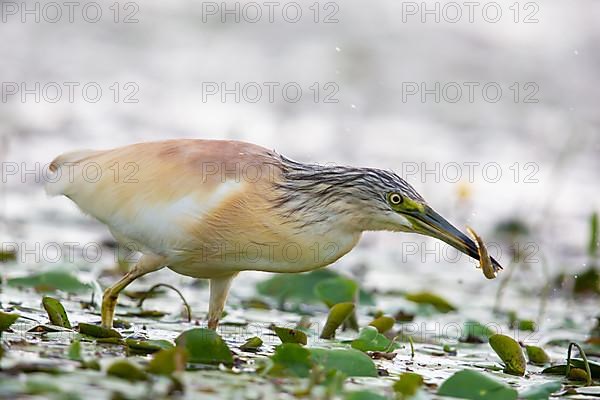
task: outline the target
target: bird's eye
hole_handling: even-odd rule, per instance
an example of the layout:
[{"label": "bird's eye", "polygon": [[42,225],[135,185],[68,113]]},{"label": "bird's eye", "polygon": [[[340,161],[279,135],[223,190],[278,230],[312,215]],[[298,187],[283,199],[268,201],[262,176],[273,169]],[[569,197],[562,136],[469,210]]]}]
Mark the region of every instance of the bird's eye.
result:
[{"label": "bird's eye", "polygon": [[402,203],[403,202],[403,198],[400,194],[396,193],[391,193],[389,196],[389,202],[393,205],[398,205]]}]

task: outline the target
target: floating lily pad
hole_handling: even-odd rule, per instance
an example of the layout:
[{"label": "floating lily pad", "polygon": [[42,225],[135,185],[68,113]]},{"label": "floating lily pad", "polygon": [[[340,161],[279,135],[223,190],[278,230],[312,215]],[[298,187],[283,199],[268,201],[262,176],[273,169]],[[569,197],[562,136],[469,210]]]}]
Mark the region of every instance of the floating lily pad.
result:
[{"label": "floating lily pad", "polygon": [[271,375],[278,376],[286,376],[307,377],[312,367],[313,363],[311,359],[311,352],[298,344],[292,343],[284,343],[276,348],[274,353],[271,357],[272,365],[267,372]]},{"label": "floating lily pad", "polygon": [[296,343],[306,345],[307,343],[307,337],[305,333],[299,330],[295,329],[287,328],[283,327],[271,326],[270,329],[274,331],[282,342],[283,343]]},{"label": "floating lily pad", "polygon": [[121,339],[122,337],[120,333],[113,329],[105,328],[99,325],[90,324],[86,323],[79,323],[78,327],[80,333],[97,338],[112,338]]},{"label": "floating lily pad", "polygon": [[398,347],[398,346],[385,336],[379,333],[375,327],[368,326],[360,330],[358,338],[357,338],[351,342],[351,346],[355,349],[365,352],[370,351],[376,351],[385,352],[393,350]]},{"label": "floating lily pad", "polygon": [[312,361],[328,370],[333,369],[341,372],[348,376],[364,376],[377,377],[377,370],[373,362],[370,357],[360,351],[352,349],[328,349],[314,348],[310,350]]},{"label": "floating lily pad", "polygon": [[516,390],[482,373],[471,370],[463,370],[456,373],[442,383],[438,391],[438,395],[473,400],[513,400],[517,399],[518,394]]},{"label": "floating lily pad", "polygon": [[147,371],[153,374],[162,375],[170,375],[177,371],[181,371],[185,370],[188,354],[186,349],[182,347],[172,347],[172,348],[160,350],[159,352],[155,353],[152,359],[148,364]]},{"label": "floating lily pad", "polygon": [[[315,292],[315,286],[322,281],[328,279],[341,277],[342,276],[330,269],[320,269],[308,273],[294,274],[286,274],[276,275],[266,281],[260,282],[257,286],[258,292],[262,295],[274,298],[281,302],[291,300],[303,303],[315,303],[321,301]],[[373,306],[374,300],[371,294],[361,290],[359,292],[359,303]]]},{"label": "floating lily pad", "polygon": [[509,374],[521,376],[525,374],[526,368],[526,361],[521,346],[513,339],[505,335],[495,334],[489,338],[489,343],[494,350],[502,360],[504,362],[505,366],[504,372]]},{"label": "floating lily pad", "polygon": [[354,302],[356,298],[359,288],[357,283],[353,280],[341,277],[337,277],[324,280],[317,284],[314,289],[316,296],[329,307],[331,307],[336,304],[346,302]]},{"label": "floating lily pad", "polygon": [[394,391],[402,398],[409,398],[415,395],[419,389],[423,384],[423,377],[418,374],[410,372],[406,372],[401,374],[399,380],[394,383],[393,387]]},{"label": "floating lily pad", "polygon": [[126,339],[125,343],[129,350],[134,354],[150,354],[155,353],[161,350],[173,348],[174,346],[172,343],[166,340],[142,340]]},{"label": "floating lily pad", "polygon": [[524,391],[518,394],[520,399],[535,400],[545,400],[549,399],[550,395],[555,392],[561,389],[562,386],[560,382],[554,381],[556,382],[549,382],[533,386]]},{"label": "floating lily pad", "polygon": [[386,397],[370,391],[364,390],[360,390],[362,391],[356,391],[350,392],[345,396],[345,400],[385,400],[388,398]]},{"label": "floating lily pad", "polygon": [[380,333],[384,333],[392,329],[395,323],[395,319],[391,317],[387,316],[380,316],[369,323],[369,325],[375,327],[379,332]]},{"label": "floating lily pad", "polygon": [[143,381],[148,379],[148,375],[136,364],[127,360],[117,360],[110,365],[106,371],[107,375],[108,375],[134,382],[137,381]]},{"label": "floating lily pad", "polygon": [[338,327],[342,325],[345,320],[354,312],[355,308],[354,303],[350,302],[345,302],[336,304],[330,309],[328,317],[324,327],[320,336],[320,338],[325,339],[329,339],[335,336],[335,332]]},{"label": "floating lily pad", "polygon": [[456,307],[451,304],[440,296],[427,292],[420,292],[418,293],[408,294],[405,296],[407,300],[414,302],[418,304],[425,304],[433,306],[436,310],[442,313],[447,313],[456,310]]},{"label": "floating lily pad", "polygon": [[248,339],[247,339],[245,343],[240,346],[240,350],[252,352],[255,352],[262,346],[263,342],[260,338],[255,336]]},{"label": "floating lily pad", "polygon": [[483,343],[487,342],[489,338],[496,333],[496,332],[489,327],[480,323],[476,321],[466,321],[463,327],[463,334],[461,337],[461,341],[469,343]]},{"label": "floating lily pad", "polygon": [[71,325],[66,312],[63,306],[60,301],[51,297],[45,296],[42,300],[42,304],[47,313],[51,323],[54,325],[59,326],[65,328],[71,329]]},{"label": "floating lily pad", "polygon": [[13,287],[28,287],[33,288],[39,292],[52,292],[59,290],[70,293],[79,293],[88,291],[92,289],[92,286],[79,280],[72,272],[60,269],[33,274],[25,277],[23,277],[8,279],[7,284]]},{"label": "floating lily pad", "polygon": [[124,314],[123,315],[127,317],[134,317],[145,318],[158,319],[163,317],[168,314],[167,313],[163,311],[155,310],[139,310],[141,311],[132,312],[128,312]]},{"label": "floating lily pad", "polygon": [[213,330],[202,328],[195,328],[190,330],[186,331],[179,335],[175,341],[177,346],[184,347],[188,353],[188,361],[192,363],[213,364],[218,364],[233,365],[233,356],[228,346],[218,334]]},{"label": "floating lily pad", "polygon": [[5,331],[10,328],[10,327],[20,316],[17,314],[11,313],[7,313],[0,311],[0,332]]},{"label": "floating lily pad", "polygon": [[543,348],[536,346],[527,345],[525,347],[528,358],[530,363],[538,365],[542,365],[546,364],[550,362],[550,358]]},{"label": "floating lily pad", "polygon": [[[566,375],[567,365],[565,364],[559,364],[547,368],[542,371],[542,374],[562,375]],[[591,374],[593,379],[600,379],[600,363],[598,363],[588,360],[589,365]],[[582,359],[573,358],[569,361],[574,368],[585,370],[585,364]]]},{"label": "floating lily pad", "polygon": [[79,340],[73,340],[70,345],[68,351],[68,355],[67,355],[70,360],[77,361],[83,361],[83,359],[81,353],[81,344]]}]

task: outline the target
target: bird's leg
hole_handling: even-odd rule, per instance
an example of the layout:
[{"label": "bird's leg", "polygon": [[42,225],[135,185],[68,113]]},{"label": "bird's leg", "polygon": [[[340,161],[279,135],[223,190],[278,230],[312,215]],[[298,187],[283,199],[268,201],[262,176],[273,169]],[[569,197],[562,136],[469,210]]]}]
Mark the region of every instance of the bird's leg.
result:
[{"label": "bird's leg", "polygon": [[233,279],[237,274],[236,274],[210,279],[210,298],[208,316],[208,329],[216,330],[220,318],[223,311],[230,287]]},{"label": "bird's leg", "polygon": [[115,284],[104,291],[101,309],[102,322],[102,326],[106,328],[112,328],[113,319],[118,296],[121,291],[132,282],[139,277],[162,268],[166,265],[163,257],[161,257],[150,255],[143,255],[132,269]]}]

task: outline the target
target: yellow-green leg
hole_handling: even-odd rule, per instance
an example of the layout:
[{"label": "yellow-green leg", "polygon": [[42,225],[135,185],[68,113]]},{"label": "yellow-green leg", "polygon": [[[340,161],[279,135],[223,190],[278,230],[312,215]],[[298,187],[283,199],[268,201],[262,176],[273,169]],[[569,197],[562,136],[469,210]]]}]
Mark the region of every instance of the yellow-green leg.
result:
[{"label": "yellow-green leg", "polygon": [[135,266],[115,284],[104,291],[101,310],[102,322],[102,326],[106,328],[112,328],[113,319],[119,293],[127,286],[136,279],[148,273],[161,269],[166,265],[163,257],[161,257],[150,255],[143,255]]},{"label": "yellow-green leg", "polygon": [[237,274],[236,274],[210,279],[210,298],[208,316],[208,328],[214,330],[217,328],[220,317],[221,317],[231,284],[233,279]]}]

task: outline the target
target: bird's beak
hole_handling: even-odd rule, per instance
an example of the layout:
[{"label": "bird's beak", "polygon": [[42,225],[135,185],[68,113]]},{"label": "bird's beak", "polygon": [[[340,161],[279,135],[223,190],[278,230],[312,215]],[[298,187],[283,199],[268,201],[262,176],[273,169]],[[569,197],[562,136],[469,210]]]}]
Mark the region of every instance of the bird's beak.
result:
[{"label": "bird's beak", "polygon": [[[409,219],[413,226],[413,231],[422,234],[436,238],[443,241],[465,254],[477,260],[480,260],[478,249],[476,243],[436,212],[430,206],[425,206],[423,212],[416,211],[406,215]],[[492,257],[490,257],[492,262],[493,267],[496,271],[502,269],[499,263]]]}]

